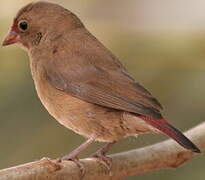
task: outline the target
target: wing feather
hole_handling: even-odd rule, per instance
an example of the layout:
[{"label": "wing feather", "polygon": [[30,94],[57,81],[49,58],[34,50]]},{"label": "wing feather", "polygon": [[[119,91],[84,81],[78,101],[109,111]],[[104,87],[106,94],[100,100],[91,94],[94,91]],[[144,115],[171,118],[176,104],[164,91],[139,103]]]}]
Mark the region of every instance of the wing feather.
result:
[{"label": "wing feather", "polygon": [[68,70],[62,70],[62,65],[60,70],[57,65],[55,68],[50,68],[48,64],[45,69],[47,79],[54,87],[71,95],[86,101],[92,103],[106,107],[113,108],[117,110],[121,110],[144,115],[153,117],[157,118],[161,118],[161,114],[160,112],[161,106],[159,102],[143,87],[138,83],[137,83],[132,80],[128,81],[124,74],[116,71],[112,72],[108,72],[94,65],[84,66],[79,69],[76,68],[76,71],[69,70],[69,68],[65,66]]}]

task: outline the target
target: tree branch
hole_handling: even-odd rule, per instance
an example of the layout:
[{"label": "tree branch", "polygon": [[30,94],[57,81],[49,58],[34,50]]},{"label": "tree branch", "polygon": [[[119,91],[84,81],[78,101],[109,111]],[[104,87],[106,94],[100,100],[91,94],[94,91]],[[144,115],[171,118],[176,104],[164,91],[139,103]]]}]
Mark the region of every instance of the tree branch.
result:
[{"label": "tree branch", "polygon": [[[80,160],[84,165],[86,172],[82,180],[91,180],[95,179],[102,180],[117,180],[122,178],[147,172],[164,168],[175,168],[179,166],[190,159],[195,153],[193,153],[180,147],[177,143],[172,140],[169,140],[149,146],[138,149],[108,156],[112,158],[112,166],[110,172],[99,160],[92,158],[88,158]],[[76,180],[80,179],[80,170],[74,162],[68,161],[58,163],[54,160],[50,160],[46,158],[41,159],[41,160],[29,163],[6,169],[0,170],[0,180],[66,180]],[[205,122],[188,131],[186,135],[195,142],[201,150],[205,149]]]}]

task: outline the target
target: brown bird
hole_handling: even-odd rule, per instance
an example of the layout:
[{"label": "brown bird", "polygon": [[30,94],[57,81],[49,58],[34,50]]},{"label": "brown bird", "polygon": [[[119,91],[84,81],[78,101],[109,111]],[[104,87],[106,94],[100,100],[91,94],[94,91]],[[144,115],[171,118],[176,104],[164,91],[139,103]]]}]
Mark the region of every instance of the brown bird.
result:
[{"label": "brown bird", "polygon": [[128,136],[133,136],[146,133],[164,133],[176,141],[185,148],[197,153],[201,152],[190,140],[163,118],[160,112],[162,108],[159,102],[153,97],[151,93],[133,79],[117,58],[87,30],[78,17],[68,10],[59,5],[47,2],[30,3],[19,11],[14,19],[13,24],[9,33],[3,42],[3,46],[16,43],[20,44],[29,52],[31,70],[37,92],[41,101],[50,114],[57,119],[57,121],[66,127],[89,139],[68,155],[62,159],[73,160],[77,158],[78,154],[94,141],[108,142],[105,146],[95,153],[95,156],[105,158],[105,154],[113,143]]}]

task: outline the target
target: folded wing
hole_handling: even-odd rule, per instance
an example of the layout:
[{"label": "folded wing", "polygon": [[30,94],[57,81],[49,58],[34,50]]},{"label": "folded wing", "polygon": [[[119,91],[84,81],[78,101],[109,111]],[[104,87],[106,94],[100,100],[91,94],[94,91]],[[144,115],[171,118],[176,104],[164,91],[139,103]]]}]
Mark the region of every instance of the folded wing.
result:
[{"label": "folded wing", "polygon": [[99,105],[107,107],[139,114],[143,115],[157,118],[161,118],[161,114],[160,112],[161,106],[159,102],[144,88],[140,84],[135,82],[128,74],[124,69],[120,70],[121,69],[116,70],[108,71],[100,67],[91,64],[83,66],[72,65],[72,68],[67,65],[60,65],[55,62],[55,65],[48,64],[44,67],[47,80],[56,88],[82,100]]}]

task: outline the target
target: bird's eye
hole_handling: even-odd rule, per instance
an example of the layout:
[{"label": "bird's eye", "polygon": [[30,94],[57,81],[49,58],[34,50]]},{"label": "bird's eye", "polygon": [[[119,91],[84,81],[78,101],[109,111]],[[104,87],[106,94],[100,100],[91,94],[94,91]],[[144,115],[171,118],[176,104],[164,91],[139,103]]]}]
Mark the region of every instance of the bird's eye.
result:
[{"label": "bird's eye", "polygon": [[18,24],[18,28],[23,32],[24,32],[28,29],[28,25],[27,21],[23,20],[24,21],[20,21]]}]

